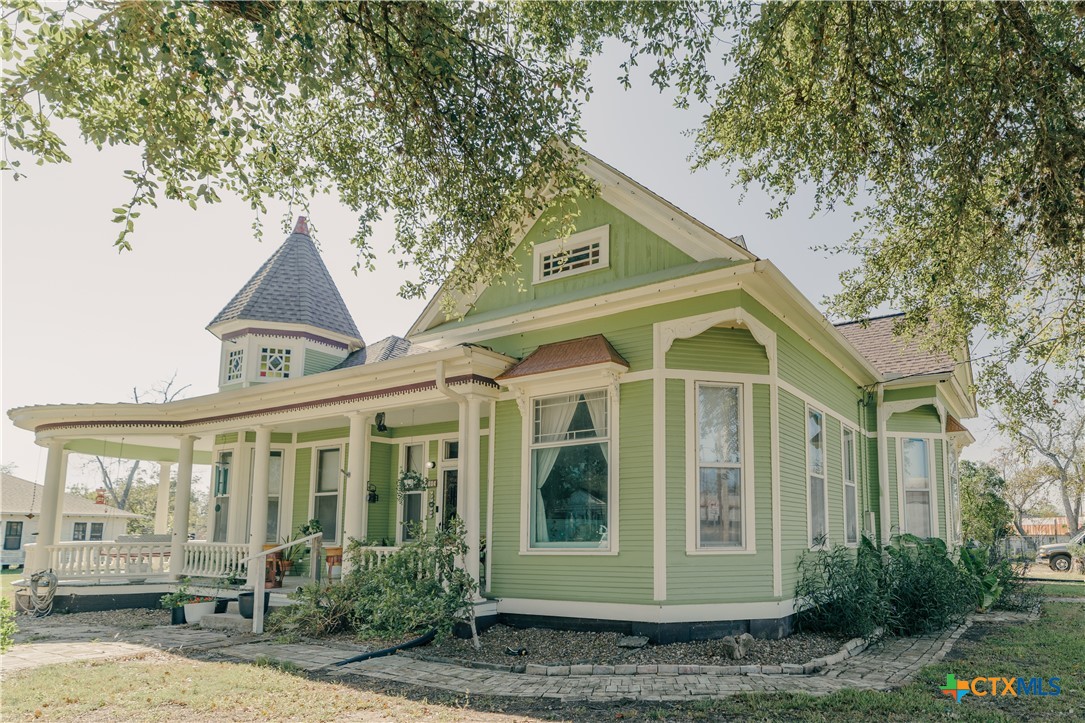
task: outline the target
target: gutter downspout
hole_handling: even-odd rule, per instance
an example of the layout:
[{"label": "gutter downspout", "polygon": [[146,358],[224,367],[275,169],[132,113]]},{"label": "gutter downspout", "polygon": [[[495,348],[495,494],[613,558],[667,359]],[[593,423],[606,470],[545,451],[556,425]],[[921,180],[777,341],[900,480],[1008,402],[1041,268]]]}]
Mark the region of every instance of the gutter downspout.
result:
[{"label": "gutter downspout", "polygon": [[876,411],[880,500],[879,498],[880,536],[882,544],[888,544],[890,537],[890,521],[888,489],[888,465],[887,452],[886,421],[883,408],[884,396],[884,385],[880,382],[877,387],[877,407]]}]

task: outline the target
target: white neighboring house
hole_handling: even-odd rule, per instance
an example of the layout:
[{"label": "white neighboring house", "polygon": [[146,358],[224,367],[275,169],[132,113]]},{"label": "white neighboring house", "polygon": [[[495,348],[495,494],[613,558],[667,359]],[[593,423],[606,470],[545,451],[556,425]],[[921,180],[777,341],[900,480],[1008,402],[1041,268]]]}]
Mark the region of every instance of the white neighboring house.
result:
[{"label": "white neighboring house", "polygon": [[[0,561],[3,567],[22,567],[25,556],[24,545],[35,541],[41,514],[44,487],[31,481],[3,473],[0,491],[0,527],[3,533],[3,543]],[[60,541],[112,541],[125,534],[128,521],[143,516],[103,504],[99,504],[79,496],[65,493],[63,497],[62,522],[60,529]]]}]

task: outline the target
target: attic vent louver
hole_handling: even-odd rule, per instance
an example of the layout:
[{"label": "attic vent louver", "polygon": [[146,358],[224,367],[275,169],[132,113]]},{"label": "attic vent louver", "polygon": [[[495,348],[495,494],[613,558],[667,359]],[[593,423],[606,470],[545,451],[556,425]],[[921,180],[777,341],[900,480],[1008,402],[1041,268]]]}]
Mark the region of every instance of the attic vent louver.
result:
[{"label": "attic vent louver", "polygon": [[609,224],[572,235],[565,239],[558,239],[538,244],[534,247],[534,282],[536,283],[609,267]]}]

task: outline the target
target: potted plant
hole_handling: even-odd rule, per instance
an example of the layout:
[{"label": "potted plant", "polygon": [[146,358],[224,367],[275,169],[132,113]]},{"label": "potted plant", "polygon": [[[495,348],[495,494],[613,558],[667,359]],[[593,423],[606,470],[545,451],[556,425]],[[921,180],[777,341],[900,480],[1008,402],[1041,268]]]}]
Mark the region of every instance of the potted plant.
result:
[{"label": "potted plant", "polygon": [[162,607],[171,611],[171,624],[177,625],[186,623],[186,615],[184,607],[193,597],[188,590],[189,578],[181,578],[176,591],[163,595],[160,599],[160,603]]},{"label": "potted plant", "polygon": [[[255,592],[251,591],[239,592],[238,599],[238,606],[240,615],[246,619],[252,619],[254,615]],[[270,600],[270,592],[266,590],[263,591],[264,599],[264,611],[267,612]]]},{"label": "potted plant", "polygon": [[281,544],[288,544],[291,546],[284,548],[281,552],[281,562],[284,575],[289,575],[294,567],[298,566],[304,556],[305,550],[304,544],[294,542],[300,537],[298,536],[288,537],[283,538]]},{"label": "potted plant", "polygon": [[413,470],[406,470],[401,472],[397,482],[397,495],[401,501],[404,493],[423,492],[428,490],[430,486],[430,481],[422,474]]},{"label": "potted plant", "polygon": [[[228,567],[225,577],[219,579],[216,585],[216,599],[215,614],[221,614],[227,611],[229,602],[237,599],[236,593],[245,582],[246,578],[241,572],[239,567]],[[223,594],[225,591],[229,591],[234,594]]]},{"label": "potted plant", "polygon": [[209,614],[214,614],[216,607],[216,598],[208,596],[192,596],[189,601],[184,604],[184,613],[186,621],[191,624],[198,624],[203,617]]}]

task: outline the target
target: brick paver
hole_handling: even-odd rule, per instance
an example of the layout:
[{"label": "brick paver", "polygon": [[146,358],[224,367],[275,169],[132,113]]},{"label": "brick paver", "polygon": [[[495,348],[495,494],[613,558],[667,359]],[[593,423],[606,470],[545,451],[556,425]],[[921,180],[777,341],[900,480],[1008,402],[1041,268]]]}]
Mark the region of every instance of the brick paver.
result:
[{"label": "brick paver", "polygon": [[[0,659],[0,672],[70,661],[124,657],[154,649],[216,649],[216,655],[241,661],[264,659],[291,663],[303,669],[341,677],[357,676],[477,695],[541,697],[567,701],[610,701],[625,700],[660,701],[723,697],[743,692],[802,692],[821,696],[841,689],[886,690],[907,684],[922,667],[941,660],[970,625],[973,620],[938,634],[886,640],[815,675],[686,675],[669,672],[665,674],[539,676],[478,669],[396,655],[339,666],[333,664],[365,651],[358,647],[315,644],[279,644],[245,635],[229,636],[225,632],[171,626],[129,631],[85,627],[78,629],[61,623],[42,633],[52,640],[18,645]],[[1027,620],[1034,616],[1020,613],[998,613],[975,617],[976,622],[1006,622]]]}]

